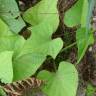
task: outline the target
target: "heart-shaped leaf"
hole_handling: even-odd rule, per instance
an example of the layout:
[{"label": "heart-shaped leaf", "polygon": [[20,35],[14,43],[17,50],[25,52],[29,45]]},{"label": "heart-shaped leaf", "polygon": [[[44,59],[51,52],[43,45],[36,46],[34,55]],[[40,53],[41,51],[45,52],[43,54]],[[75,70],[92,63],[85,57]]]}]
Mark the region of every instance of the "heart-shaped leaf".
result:
[{"label": "heart-shaped leaf", "polygon": [[[43,86],[42,90],[45,91],[43,92],[49,96],[76,96],[76,92],[78,83],[78,77],[77,72],[74,66],[74,65],[71,64],[67,62],[61,62],[59,66],[58,71],[55,73],[51,73],[47,71],[41,71],[38,76],[39,79],[45,80],[46,84],[45,82],[45,86]],[[70,89],[70,93],[69,91]]]},{"label": "heart-shaped leaf", "polygon": [[31,53],[33,52],[34,53],[44,54],[45,56],[50,55],[54,58],[55,58],[63,46],[63,43],[61,39],[60,38],[54,39],[52,41],[51,36],[53,32],[53,31],[51,27],[51,25],[47,24],[46,23],[46,27],[44,23],[41,24],[40,24],[36,26],[32,27],[31,32],[32,30],[32,36],[27,40],[25,45],[23,49],[22,50],[22,54],[28,53],[32,52]]},{"label": "heart-shaped leaf", "polygon": [[46,23],[46,26],[42,24],[45,24],[43,23],[41,24],[40,24],[36,26],[32,27],[32,35],[25,43],[18,57],[17,59],[16,57],[16,61],[14,58],[13,66],[14,64],[14,69],[15,79],[13,80],[23,79],[28,77],[29,76],[33,75],[43,62],[45,59],[47,55],[51,55],[54,59],[56,57],[63,45],[63,43],[61,39],[60,38],[52,40],[51,38],[52,30],[52,28],[51,30],[49,24],[47,25]]},{"label": "heart-shaped leaf", "polygon": [[45,23],[46,26],[46,23],[50,25],[50,26],[53,30],[54,32],[58,26],[59,22],[59,17],[57,7],[57,1],[59,0],[41,0],[37,5],[29,9],[25,12],[24,16],[23,16],[26,21],[32,25],[36,25],[41,23]]},{"label": "heart-shaped leaf", "polygon": [[[52,40],[51,38],[53,33],[57,28],[59,23],[59,19],[57,7],[57,0],[41,0],[37,5],[31,8],[25,12],[24,17],[25,20],[32,25],[33,25],[35,26],[31,27],[32,35],[28,41],[27,39],[27,41],[22,52],[25,52],[22,54],[27,53],[31,53],[29,52],[44,54],[45,56],[50,55],[54,58],[55,58],[62,47],[63,45],[63,43],[60,38],[59,38]],[[48,6],[52,5],[51,6],[51,7]]]}]

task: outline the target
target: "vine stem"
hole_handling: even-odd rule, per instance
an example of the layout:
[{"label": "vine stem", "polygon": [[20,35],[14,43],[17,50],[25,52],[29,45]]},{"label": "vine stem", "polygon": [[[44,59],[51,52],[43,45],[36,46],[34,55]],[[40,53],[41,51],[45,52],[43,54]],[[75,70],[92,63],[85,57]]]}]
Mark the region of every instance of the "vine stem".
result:
[{"label": "vine stem", "polygon": [[77,42],[75,42],[71,44],[61,50],[60,53],[61,53],[70,48],[77,44]]}]

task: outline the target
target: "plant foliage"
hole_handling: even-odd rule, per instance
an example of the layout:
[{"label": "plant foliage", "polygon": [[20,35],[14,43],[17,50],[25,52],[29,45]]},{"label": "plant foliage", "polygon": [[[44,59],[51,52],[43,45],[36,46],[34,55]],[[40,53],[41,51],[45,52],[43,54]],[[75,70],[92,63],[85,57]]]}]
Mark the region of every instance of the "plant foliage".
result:
[{"label": "plant foliage", "polygon": [[15,0],[0,0],[0,18],[2,18],[8,25],[13,32],[18,33],[25,25],[25,24],[22,18],[21,18],[19,9]]},{"label": "plant foliage", "polygon": [[[51,73],[47,71],[41,71],[38,76],[38,78],[39,78],[46,81],[48,83],[43,87],[43,91],[49,96],[54,96],[52,95],[59,96],[65,96],[63,95],[68,96],[75,96],[76,94],[77,87],[78,83],[78,79],[77,72],[74,66],[71,64],[67,62],[61,62],[59,65],[58,71],[55,73]],[[70,89],[70,93],[69,91]]]},{"label": "plant foliage", "polygon": [[[57,57],[60,52],[60,51],[64,46],[64,40],[59,37],[53,39],[52,37],[54,33],[57,29],[59,25],[60,21],[59,13],[57,8],[57,4],[58,0],[42,0],[34,6],[28,9],[21,15],[17,4],[18,0],[17,1],[13,0],[0,0],[0,79],[2,83],[11,83],[14,81],[26,79],[31,76],[33,76],[42,65],[44,61],[45,61],[47,56],[51,56],[54,61]],[[78,0],[73,6],[64,13],[64,24],[68,27],[74,28],[73,27],[77,28],[76,33],[76,42],[78,50],[78,55],[77,64],[81,61],[89,45],[94,44],[93,31],[91,27],[91,21],[92,13],[94,6],[95,0]],[[77,89],[78,85],[78,74],[77,70],[74,65],[66,61],[65,61],[60,60],[61,63],[57,65],[52,63],[57,69],[55,67],[55,72],[51,72],[44,70],[38,72],[37,77],[40,79],[45,80],[46,84],[43,86],[41,88],[46,95],[51,96],[76,96]],[[26,40],[22,35],[21,37],[18,33],[26,26],[29,31],[31,32],[31,36]],[[30,26],[30,27],[25,24],[26,21]],[[1,91],[0,89],[0,94],[5,94]]]}]

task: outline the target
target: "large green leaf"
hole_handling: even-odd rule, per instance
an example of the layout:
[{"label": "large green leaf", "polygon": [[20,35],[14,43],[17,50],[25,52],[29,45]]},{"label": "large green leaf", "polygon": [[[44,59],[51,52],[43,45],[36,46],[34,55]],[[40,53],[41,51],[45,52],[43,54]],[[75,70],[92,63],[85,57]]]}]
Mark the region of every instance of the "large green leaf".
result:
[{"label": "large green leaf", "polygon": [[[57,13],[58,13],[57,8],[57,0],[42,0],[35,6],[29,9],[25,12],[24,16],[23,16],[26,21],[32,25],[34,26],[29,29],[32,31],[32,34],[30,38],[26,41],[18,58],[14,59],[14,73],[15,75],[14,80],[23,79],[28,77],[29,76],[33,75],[43,62],[45,59],[47,55],[51,55],[54,59],[55,58],[63,46],[63,43],[61,39],[60,38],[54,39],[52,41],[51,37],[53,33],[57,29],[59,22],[59,17]],[[51,6],[49,9],[50,4]],[[17,72],[18,70],[18,74]]]},{"label": "large green leaf", "polygon": [[0,0],[0,16],[8,25],[13,32],[18,33],[25,25],[25,24],[22,18],[21,18],[19,10],[15,0]]},{"label": "large green leaf", "polygon": [[61,39],[60,38],[52,40],[51,38],[52,30],[49,25],[46,24],[46,26],[42,25],[45,23],[41,23],[43,24],[40,24],[36,26],[32,27],[32,35],[25,43],[18,57],[19,58],[14,59],[14,72],[15,76],[14,80],[23,79],[28,77],[29,76],[33,75],[43,62],[45,59],[47,55],[51,55],[54,59],[56,57],[63,45],[63,43]]},{"label": "large green leaf", "polygon": [[71,8],[65,13],[64,22],[67,26],[72,27],[77,25],[80,24],[84,27],[86,26],[86,20],[88,8],[88,0],[78,0],[74,6],[71,7],[73,8]]},{"label": "large green leaf", "polygon": [[53,28],[53,31],[55,31],[58,25],[59,21],[59,19],[57,7],[57,1],[59,0],[41,0],[37,5],[29,9],[25,12],[24,16],[23,16],[26,21],[32,25],[36,25],[41,23],[45,23],[45,27],[46,25],[46,23],[52,25],[49,27]]},{"label": "large green leaf", "polygon": [[83,57],[85,53],[87,48],[89,45],[94,43],[93,33],[90,31],[91,32],[87,32],[89,33],[87,39],[86,38],[86,28],[81,28],[77,30],[76,34],[76,38],[78,49],[78,61],[77,62],[78,64]]},{"label": "large green leaf", "polygon": [[21,54],[30,53],[30,52],[33,53],[31,52],[36,53],[44,54],[45,56],[50,55],[54,58],[55,58],[63,46],[63,43],[61,39],[60,38],[54,39],[52,41],[51,36],[53,32],[53,31],[51,27],[51,25],[47,24],[46,23],[46,27],[44,23],[43,23],[41,24],[40,24],[36,26],[32,27],[31,32],[32,30],[32,36],[27,40],[25,45],[23,49],[22,50]]},{"label": "large green leaf", "polygon": [[1,52],[0,55],[0,80],[5,83],[11,83],[13,79],[13,71],[12,62],[12,58],[13,52],[11,51],[3,51],[5,52]]},{"label": "large green leaf", "polygon": [[55,73],[50,73],[47,71],[41,71],[38,76],[39,79],[45,80],[46,84],[45,82],[45,86],[42,87],[44,88],[42,88],[45,94],[47,94],[49,96],[76,96],[77,87],[78,83],[78,77],[77,72],[74,66],[74,65],[71,64],[67,62],[61,62],[59,66],[58,71]]},{"label": "large green leaf", "polygon": [[14,59],[13,63],[14,73],[14,80],[20,80],[30,77],[28,76],[32,76],[40,66],[46,58],[44,55],[36,53],[28,53],[30,54],[26,54]]}]

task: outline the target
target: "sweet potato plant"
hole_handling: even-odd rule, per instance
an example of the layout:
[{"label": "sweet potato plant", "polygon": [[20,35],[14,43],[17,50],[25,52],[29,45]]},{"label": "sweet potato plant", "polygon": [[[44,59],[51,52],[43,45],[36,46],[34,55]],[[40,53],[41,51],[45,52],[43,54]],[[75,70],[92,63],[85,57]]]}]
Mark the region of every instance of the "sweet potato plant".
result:
[{"label": "sweet potato plant", "polygon": [[[34,88],[37,84],[43,96],[95,96],[95,88],[96,82],[96,78],[93,74],[95,71],[95,55],[93,55],[94,44],[95,40],[94,37],[95,29],[94,20],[95,8],[96,0],[0,0],[0,83],[0,96],[41,96],[41,94],[37,91],[35,95],[26,88],[30,87],[30,91],[35,89]],[[21,90],[17,92],[18,88],[16,87],[21,87]],[[36,87],[35,90],[39,91],[37,87]],[[40,83],[40,81],[43,82],[44,83]],[[3,89],[6,87],[6,90]],[[24,92],[27,91],[27,94]],[[22,95],[20,92],[22,91]],[[30,82],[31,79],[31,84]]]}]

